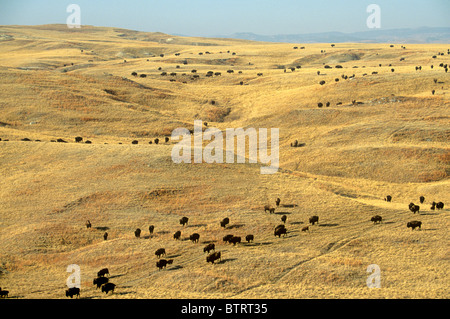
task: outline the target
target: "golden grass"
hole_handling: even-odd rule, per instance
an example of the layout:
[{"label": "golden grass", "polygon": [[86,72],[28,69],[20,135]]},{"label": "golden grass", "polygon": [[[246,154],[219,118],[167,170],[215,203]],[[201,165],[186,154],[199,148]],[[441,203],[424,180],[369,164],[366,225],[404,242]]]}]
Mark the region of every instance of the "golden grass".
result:
[{"label": "golden grass", "polygon": [[[431,201],[449,202],[449,87],[445,72],[438,66],[446,57],[430,58],[437,52],[445,50],[449,45],[409,45],[407,50],[380,44],[306,44],[304,50],[292,50],[292,44],[261,43],[227,39],[187,38],[109,28],[86,27],[78,31],[59,26],[16,27],[3,25],[2,30],[15,38],[0,45],[0,173],[0,284],[14,298],[65,298],[66,267],[74,263],[81,266],[82,297],[91,298],[448,298],[448,210],[430,211]],[[163,141],[177,127],[192,129],[197,118],[216,128],[280,128],[280,172],[273,175],[260,175],[260,164],[174,164],[170,158],[174,141]],[[108,267],[118,288],[113,295],[102,295],[91,283],[99,268]],[[367,265],[378,264],[381,270],[381,290],[366,287]],[[203,246],[211,241],[222,254],[221,263],[207,264]],[[157,271],[155,250],[163,246],[174,263],[166,269]],[[251,232],[256,241],[233,246],[221,242],[226,233],[244,237]],[[285,213],[288,236],[279,238],[272,233]],[[427,199],[415,216],[408,209],[409,202],[417,203],[421,194]],[[264,204],[274,205],[278,196],[283,206],[270,215],[263,211]],[[406,223],[414,218],[423,222],[421,231],[406,228]],[[318,224],[303,232],[311,215],[321,216]],[[94,144],[74,143],[75,135],[91,140]],[[383,223],[375,225],[369,219],[376,214],[383,216]],[[189,242],[189,234],[200,233],[200,243]],[[225,216],[231,219],[226,230],[218,224]],[[190,217],[187,227],[178,222],[182,216]],[[204,77],[208,71],[221,72],[221,76]],[[173,232],[181,230],[181,240],[174,241]],[[131,76],[131,72],[146,73],[145,78]],[[134,237],[136,227],[143,231],[140,239]],[[161,76],[161,72],[177,72],[176,76]],[[389,194],[394,198],[390,204],[382,199]],[[297,139],[304,147],[289,147]],[[61,137],[70,143],[49,142]],[[149,234],[148,225],[155,225],[155,233]],[[86,230],[85,221],[90,220],[93,228]],[[193,79],[192,70],[196,69],[200,79]],[[148,143],[159,137],[160,145]],[[105,230],[109,235],[107,242],[102,239]],[[292,72],[283,68],[300,66]],[[415,71],[415,65],[422,65],[422,71]],[[344,80],[342,74],[356,78]]]}]

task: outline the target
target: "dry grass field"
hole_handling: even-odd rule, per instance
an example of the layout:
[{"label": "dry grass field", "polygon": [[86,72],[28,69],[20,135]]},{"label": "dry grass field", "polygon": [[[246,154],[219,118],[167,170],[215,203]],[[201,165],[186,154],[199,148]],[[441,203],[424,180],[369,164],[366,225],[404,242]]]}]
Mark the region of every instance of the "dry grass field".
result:
[{"label": "dry grass field", "polygon": [[[81,298],[446,298],[450,297],[449,251],[450,161],[450,77],[440,65],[450,63],[449,44],[392,44],[300,44],[262,43],[230,39],[188,38],[118,29],[83,26],[79,29],[69,29],[64,25],[0,26],[0,285],[11,298],[65,298],[67,266],[75,263],[81,267]],[[276,174],[260,175],[261,163],[175,164],[170,155],[175,142],[163,140],[177,127],[192,129],[195,119],[206,121],[211,128],[280,128],[280,169]],[[98,270],[107,267],[111,273],[110,281],[117,285],[115,293],[106,295],[92,284]],[[368,265],[377,263],[381,272],[381,288],[367,288]],[[203,246],[213,242],[222,255],[221,262],[207,263]],[[158,271],[156,249],[164,247],[172,264]],[[287,236],[274,237],[274,227],[281,224],[281,215],[286,215]],[[221,239],[229,233],[243,238],[239,245],[226,244]],[[263,211],[264,204],[275,206],[276,197],[282,199],[274,214]],[[312,215],[320,216],[319,223],[302,232]],[[422,221],[421,231],[405,227],[410,220]],[[446,203],[443,210],[430,210],[433,201]],[[411,201],[421,207],[415,215],[407,208]],[[383,216],[383,223],[373,224],[370,220],[373,215]],[[201,235],[198,244],[188,240],[193,232]],[[231,221],[225,229],[218,223],[227,216]],[[76,135],[93,143],[74,143]],[[189,216],[189,224],[181,226],[178,219]],[[172,238],[176,230],[182,231],[180,241]],[[254,234],[254,242],[245,242],[246,234]],[[143,230],[140,238],[134,237],[135,228]],[[60,137],[69,143],[50,142]],[[303,147],[290,147],[296,139]],[[392,195],[392,202],[383,201],[386,195]],[[205,76],[209,70],[222,75]],[[149,225],[155,225],[154,234],[149,233]],[[90,230],[85,227],[86,219],[92,223]],[[148,143],[159,137],[160,144]]]}]

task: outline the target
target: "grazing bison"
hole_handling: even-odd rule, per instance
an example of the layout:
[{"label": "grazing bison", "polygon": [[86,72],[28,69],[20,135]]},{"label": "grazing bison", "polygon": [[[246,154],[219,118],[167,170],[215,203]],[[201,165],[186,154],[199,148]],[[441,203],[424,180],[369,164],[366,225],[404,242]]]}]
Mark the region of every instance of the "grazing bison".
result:
[{"label": "grazing bison", "polygon": [[444,203],[443,202],[439,202],[436,204],[436,208],[439,210],[444,208]]},{"label": "grazing bison", "polygon": [[309,231],[309,226],[306,226],[302,228],[301,231],[304,232]]},{"label": "grazing bison", "polygon": [[59,138],[55,141],[62,143],[66,143],[68,142],[60,138]]},{"label": "grazing bison", "polygon": [[164,268],[169,264],[172,264],[173,263],[173,259],[165,260],[166,259],[162,259],[158,261],[157,260],[156,265],[159,269],[160,270]]},{"label": "grazing bison", "polygon": [[104,284],[101,288],[102,292],[105,292],[107,295],[110,290],[112,294],[113,293],[116,286],[115,284],[111,283],[107,282],[109,283]]},{"label": "grazing bison", "polygon": [[387,195],[384,200],[388,202],[391,202],[392,198],[392,196],[388,195]]},{"label": "grazing bison", "polygon": [[164,255],[165,257],[166,253],[166,252],[164,248],[160,248],[156,250],[155,255],[159,258],[162,256],[160,255]]},{"label": "grazing bison", "polygon": [[223,240],[224,242],[228,242],[229,244],[230,240],[230,239],[234,237],[232,234],[229,234],[225,236],[224,235]]},{"label": "grazing bison", "polygon": [[91,224],[89,220],[87,220],[86,224],[86,228],[91,228]]},{"label": "grazing bison", "polygon": [[273,213],[275,212],[275,208],[273,208],[269,205],[265,205],[264,207],[264,211],[266,212],[269,211],[269,213]]},{"label": "grazing bison", "polygon": [[436,206],[436,204],[437,203],[433,202],[431,207],[430,208],[431,210],[435,210]]},{"label": "grazing bison", "polygon": [[286,214],[285,216],[284,214],[281,218],[281,220],[284,224],[286,222],[287,218]]},{"label": "grazing bison", "polygon": [[97,286],[97,289],[101,287],[101,286],[109,281],[110,280],[106,277],[98,277],[93,280],[93,284]]},{"label": "grazing bison", "polygon": [[199,239],[200,235],[197,233],[193,233],[193,234],[189,236],[191,237],[189,237],[192,242],[195,243],[199,241]]},{"label": "grazing bison", "polygon": [[230,238],[228,242],[234,244],[232,245],[236,245],[236,243],[240,243],[241,241],[241,237],[237,236],[232,236],[234,237]]},{"label": "grazing bison", "polygon": [[188,223],[188,218],[186,217],[182,217],[180,220],[180,224],[184,226]]},{"label": "grazing bison", "polygon": [[174,239],[179,240],[179,239],[181,235],[181,231],[178,231],[174,233],[173,237]]},{"label": "grazing bison", "polygon": [[225,228],[228,223],[229,225],[229,218],[227,217],[228,218],[224,218],[220,223],[221,227],[224,227]]},{"label": "grazing bison", "polygon": [[140,238],[141,230],[142,229],[137,228],[134,233],[135,233],[135,237],[138,238]]},{"label": "grazing bison", "polygon": [[80,288],[74,287],[67,289],[66,292],[66,297],[74,298],[72,297],[74,296],[78,296],[79,299],[80,293]]},{"label": "grazing bison", "polygon": [[154,225],[150,225],[149,228],[150,235],[151,234],[153,234],[154,229]]},{"label": "grazing bison", "polygon": [[275,228],[274,233],[274,235],[280,237],[283,233],[285,237],[287,233],[287,230],[284,225],[279,225]]},{"label": "grazing bison", "polygon": [[309,222],[313,225],[316,223],[318,223],[319,219],[319,217],[315,215],[316,216],[313,216],[309,218]]},{"label": "grazing bison", "polygon": [[320,85],[324,85],[326,82],[323,80],[319,82]]},{"label": "grazing bison", "polygon": [[99,272],[98,270],[97,277],[105,277],[103,276],[109,275],[109,271],[108,268],[105,268],[101,269]]},{"label": "grazing bison", "polygon": [[219,259],[220,261],[221,257],[221,252],[215,252],[211,254],[210,254],[206,257],[206,261],[211,263],[214,264],[214,261]]},{"label": "grazing bison", "polygon": [[108,236],[108,234],[106,231],[103,236],[104,240],[107,240]]},{"label": "grazing bison", "polygon": [[425,197],[424,196],[420,196],[420,203],[423,204],[425,199]]},{"label": "grazing bison", "polygon": [[215,250],[215,245],[214,243],[210,243],[204,247],[203,251],[208,253],[212,250]]},{"label": "grazing bison", "polygon": [[77,143],[82,141],[83,139],[84,138],[77,136],[79,137],[75,137],[75,142],[77,142]]},{"label": "grazing bison", "polygon": [[254,240],[254,235],[251,234],[247,234],[245,238],[248,243],[249,243]]},{"label": "grazing bison", "polygon": [[134,140],[130,143],[134,144],[138,144],[138,141],[136,140]]},{"label": "grazing bison", "polygon": [[374,224],[379,223],[383,222],[382,221],[382,217],[378,215],[376,215],[372,217],[371,220]]},{"label": "grazing bison", "polygon": [[410,211],[411,211],[415,214],[417,212],[419,212],[420,208],[420,206],[413,204],[415,203],[410,203],[409,206]]},{"label": "grazing bison", "polygon": [[411,221],[407,223],[407,227],[412,229],[413,230],[418,227],[420,230],[421,228],[422,222],[420,221]]}]

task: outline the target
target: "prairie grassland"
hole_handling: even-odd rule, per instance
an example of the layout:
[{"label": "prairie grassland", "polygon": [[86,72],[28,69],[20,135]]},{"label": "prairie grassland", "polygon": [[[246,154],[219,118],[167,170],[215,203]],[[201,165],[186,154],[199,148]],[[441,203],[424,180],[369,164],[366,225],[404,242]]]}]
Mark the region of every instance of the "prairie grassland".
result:
[{"label": "prairie grassland", "polygon": [[[0,287],[10,291],[10,298],[65,298],[67,265],[78,264],[81,268],[81,298],[449,298],[449,190],[450,139],[449,76],[439,64],[448,64],[448,44],[420,45],[361,44],[298,44],[306,49],[293,49],[294,44],[264,43],[237,40],[189,38],[111,28],[83,27],[77,30],[58,25],[26,27],[0,26],[0,33],[12,36],[0,42],[0,242]],[[280,128],[280,171],[272,175],[260,175],[261,163],[175,164],[170,157],[175,141],[164,141],[177,126],[192,129],[196,118],[208,122],[208,128]],[[117,288],[114,294],[104,295],[91,283],[99,269],[107,267]],[[368,265],[377,263],[381,271],[381,289],[371,289],[366,286]],[[207,263],[203,247],[211,241],[222,254],[221,262]],[[164,247],[173,264],[162,270],[157,270],[155,250]],[[286,214],[287,235],[278,239],[272,232]],[[242,244],[228,245],[221,240],[227,233],[242,237]],[[274,205],[277,197],[282,200],[274,215],[263,212],[263,205]],[[422,220],[422,229],[413,231],[405,226],[409,220]],[[320,217],[319,223],[302,232],[312,214]],[[430,210],[432,201],[445,202],[444,210]],[[410,202],[421,205],[420,213],[414,214],[407,209]],[[369,219],[375,215],[383,216],[382,224],[373,224]],[[189,234],[200,233],[200,243],[191,243]],[[226,229],[218,224],[225,216],[231,219]],[[178,219],[189,216],[189,224],[183,227]],[[77,135],[93,144],[73,142]],[[173,232],[181,230],[181,240],[173,240]],[[246,234],[254,234],[254,242],[244,242]],[[142,230],[141,238],[134,237],[136,227]],[[388,193],[394,199],[390,203],[383,200]],[[222,73],[206,78],[207,71]],[[290,147],[296,139],[303,147]],[[52,143],[60,137],[69,143]],[[425,203],[419,204],[420,195],[425,196]],[[160,144],[148,143],[159,137]],[[93,228],[84,227],[87,219]],[[148,226],[156,225],[151,235]]]}]

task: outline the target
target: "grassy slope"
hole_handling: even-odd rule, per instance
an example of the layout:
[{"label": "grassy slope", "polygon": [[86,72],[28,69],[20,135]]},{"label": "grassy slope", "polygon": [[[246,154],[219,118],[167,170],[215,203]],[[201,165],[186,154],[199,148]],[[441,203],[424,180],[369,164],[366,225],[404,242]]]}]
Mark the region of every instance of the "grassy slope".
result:
[{"label": "grassy slope", "polygon": [[[87,27],[77,31],[63,26],[1,27],[0,32],[15,38],[0,45],[0,106],[2,110],[0,132],[0,156],[0,228],[0,286],[19,298],[63,298],[68,264],[81,265],[83,297],[105,298],[91,283],[98,269],[108,267],[118,288],[110,298],[406,298],[448,298],[448,210],[431,212],[430,201],[449,202],[449,96],[448,75],[437,65],[448,62],[447,55],[430,58],[438,52],[446,52],[448,45],[408,45],[406,50],[386,44],[307,44],[305,50],[293,50],[291,44],[268,44],[231,40],[186,38],[116,29]],[[192,128],[194,118],[208,121],[210,127],[226,128],[245,127],[280,128],[280,172],[274,175],[259,175],[260,164],[173,164],[170,155],[174,142],[148,145],[148,141],[169,135],[175,127]],[[367,266],[374,263],[380,265],[383,289],[366,288]],[[223,255],[221,264],[207,265],[202,247],[212,241]],[[222,236],[231,233],[243,237],[250,232],[255,235],[255,243],[232,246],[222,243]],[[164,271],[157,271],[154,251],[163,246],[174,263]],[[264,214],[262,206],[274,203],[276,196],[297,207],[278,208],[276,214]],[[273,230],[286,213],[288,234],[285,238],[273,237]],[[427,198],[418,217],[407,210],[409,201],[417,203],[420,194]],[[320,223],[306,233],[301,231],[311,215],[320,215]],[[404,225],[413,218],[423,221],[423,230],[413,232]],[[72,144],[75,135],[90,139],[94,144]],[[219,221],[226,216],[232,220],[227,230],[219,227]],[[189,234],[197,232],[201,235],[198,245],[188,241]],[[369,219],[376,214],[383,216],[383,224],[373,225]],[[191,219],[184,228],[177,222],[184,215]],[[182,231],[181,242],[171,238],[176,229]],[[223,74],[209,79],[204,76],[209,70]],[[306,147],[292,148],[288,145],[296,139]],[[342,65],[343,69],[325,69],[323,64]],[[135,228],[143,229],[142,239],[134,238]],[[302,65],[301,69],[284,72],[284,67]],[[130,76],[132,71],[148,74],[146,78]],[[178,73],[176,77],[160,76],[162,71]],[[317,103],[330,101],[331,107],[317,108]],[[191,79],[191,70],[196,69],[201,79]],[[71,143],[51,143],[55,138],[64,138]],[[382,200],[387,193],[393,196],[392,204]],[[155,224],[155,234],[149,236],[148,225]],[[83,225],[88,218],[94,227],[88,230]],[[341,75],[355,75],[354,79],[342,80]],[[110,236],[106,242],[101,238],[106,229]],[[20,142],[25,137],[42,142]],[[415,71],[415,65],[422,65],[422,71]],[[139,145],[130,145],[133,139],[139,140]],[[364,103],[352,106],[353,99]]]}]

